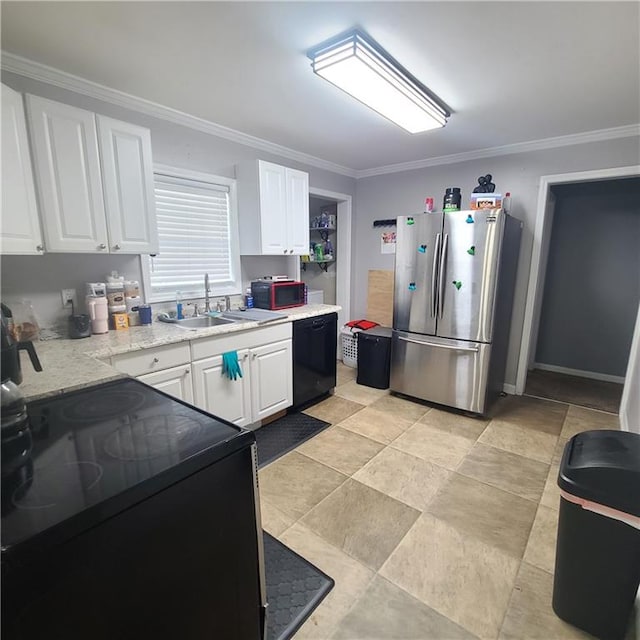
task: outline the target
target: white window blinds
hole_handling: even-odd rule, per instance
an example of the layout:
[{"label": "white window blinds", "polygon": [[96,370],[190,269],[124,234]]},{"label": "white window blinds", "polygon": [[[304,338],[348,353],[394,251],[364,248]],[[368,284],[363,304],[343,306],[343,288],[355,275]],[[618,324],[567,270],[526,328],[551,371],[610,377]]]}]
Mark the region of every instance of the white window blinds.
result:
[{"label": "white window blinds", "polygon": [[179,291],[183,297],[201,297],[204,293],[203,275],[208,272],[212,290],[223,292],[236,288],[236,282],[239,278],[239,261],[233,236],[234,228],[229,186],[155,173],[155,199],[160,251],[158,255],[150,257],[148,274],[152,300],[173,300]]}]

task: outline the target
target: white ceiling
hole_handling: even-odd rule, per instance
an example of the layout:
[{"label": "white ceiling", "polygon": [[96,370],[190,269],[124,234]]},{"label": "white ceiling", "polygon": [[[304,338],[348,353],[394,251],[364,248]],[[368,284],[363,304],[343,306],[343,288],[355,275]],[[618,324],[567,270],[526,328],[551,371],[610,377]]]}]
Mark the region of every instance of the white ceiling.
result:
[{"label": "white ceiling", "polygon": [[[99,2],[1,2],[3,50],[110,87],[352,169],[361,170],[523,142],[640,123],[640,4],[636,2]],[[412,136],[313,74],[305,51],[324,40],[358,24],[449,105],[454,112],[445,128]]]}]

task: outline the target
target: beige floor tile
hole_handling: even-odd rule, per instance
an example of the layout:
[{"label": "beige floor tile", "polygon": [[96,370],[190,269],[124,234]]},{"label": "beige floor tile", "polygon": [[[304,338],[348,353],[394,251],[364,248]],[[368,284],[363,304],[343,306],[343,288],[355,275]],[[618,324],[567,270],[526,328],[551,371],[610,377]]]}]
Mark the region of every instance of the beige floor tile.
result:
[{"label": "beige floor tile", "polygon": [[564,438],[570,438],[580,432],[591,430],[606,429],[618,430],[620,428],[618,415],[570,405],[562,430],[560,435]]},{"label": "beige floor tile", "polygon": [[372,408],[392,414],[397,417],[414,422],[424,416],[426,412],[430,410],[430,407],[407,399],[391,395],[386,395],[374,402],[371,406]]},{"label": "beige floor tile", "polygon": [[473,446],[473,440],[457,435],[445,432],[433,426],[418,422],[410,428],[402,435],[392,442],[392,447],[406,452],[443,467],[454,470]]},{"label": "beige floor tile", "polygon": [[487,427],[480,437],[479,442],[499,448],[513,453],[549,464],[552,458],[558,438],[554,435],[545,432],[515,424],[493,420]]},{"label": "beige floor tile", "polygon": [[338,361],[336,370],[337,386],[340,386],[350,381],[355,379],[357,376],[357,369],[344,365],[342,362]]},{"label": "beige floor tile", "polygon": [[524,426],[530,429],[536,429],[552,435],[559,435],[568,409],[567,404],[523,396],[509,396],[497,406],[492,420],[506,423]]},{"label": "beige floor tile", "polygon": [[335,585],[320,605],[295,635],[296,640],[303,638],[327,638],[335,626],[345,615],[356,601],[365,591],[374,576],[374,572],[336,547],[327,542],[302,525],[296,523],[281,537],[281,541],[334,579]]},{"label": "beige floor tile", "polygon": [[277,507],[261,497],[261,519],[263,529],[275,537],[279,536],[295,522],[295,518],[285,513]]},{"label": "beige floor tile", "polygon": [[297,451],[349,476],[357,471],[380,451],[385,445],[357,434],[351,431],[335,426],[323,432],[297,447]]},{"label": "beige floor tile", "polygon": [[523,559],[527,562],[543,570],[553,574],[555,569],[555,563],[556,541],[558,521],[558,511],[544,506],[539,506]]},{"label": "beige floor tile", "polygon": [[489,421],[484,419],[465,416],[453,411],[447,411],[434,408],[421,418],[420,422],[437,428],[442,431],[467,438],[475,441],[481,434],[487,426]]},{"label": "beige floor tile", "polygon": [[393,415],[387,412],[377,410],[370,407],[366,407],[342,421],[338,426],[375,440],[384,444],[389,444],[410,427],[414,421],[404,419]]},{"label": "beige floor tile", "polygon": [[457,469],[459,473],[493,486],[536,502],[540,500],[549,471],[549,465],[480,443],[476,443]]},{"label": "beige floor tile", "polygon": [[519,561],[501,551],[457,530],[453,527],[425,512],[405,537],[381,569],[380,574],[439,612],[478,636],[487,637],[496,637],[505,613],[519,565]]},{"label": "beige floor tile", "polygon": [[287,516],[296,520],[306,513],[346,480],[346,476],[330,468],[294,451],[281,458],[263,469],[259,472],[260,494],[262,499],[276,507]]},{"label": "beige floor tile", "polygon": [[499,637],[503,640],[520,640],[524,638],[547,640],[592,640],[592,636],[566,623],[556,616],[551,606],[553,587],[553,576],[523,561],[518,574]]},{"label": "beige floor tile", "polygon": [[341,397],[334,395],[304,410],[306,414],[333,424],[337,424],[349,416],[362,409],[364,405],[356,403]]},{"label": "beige floor tile", "polygon": [[374,402],[380,398],[389,394],[387,389],[384,390],[373,388],[363,385],[358,384],[354,379],[336,388],[335,395],[339,396],[364,405],[368,405]]},{"label": "beige floor tile", "polygon": [[431,502],[427,510],[430,514],[454,527],[464,535],[475,538],[484,543],[492,546],[520,560],[524,552],[536,513],[536,503],[530,501],[466,477],[453,473]]},{"label": "beige floor tile", "polygon": [[328,541],[371,568],[377,570],[387,558],[419,516],[418,511],[388,496],[358,482],[350,479],[307,514],[301,522]]},{"label": "beige floor tile", "polygon": [[544,489],[540,501],[541,506],[542,505],[559,511],[560,499],[560,491],[557,483],[560,463],[562,455],[567,439],[560,437],[558,441],[547,477]]},{"label": "beige floor tile", "polygon": [[339,625],[332,638],[336,640],[352,640],[356,639],[377,640],[423,640],[427,638],[455,640],[473,640],[474,636],[464,629],[390,582],[377,575],[364,594]]},{"label": "beige floor tile", "polygon": [[448,470],[401,451],[388,447],[382,451],[354,475],[354,479],[417,509],[423,511],[441,486],[450,474]]}]

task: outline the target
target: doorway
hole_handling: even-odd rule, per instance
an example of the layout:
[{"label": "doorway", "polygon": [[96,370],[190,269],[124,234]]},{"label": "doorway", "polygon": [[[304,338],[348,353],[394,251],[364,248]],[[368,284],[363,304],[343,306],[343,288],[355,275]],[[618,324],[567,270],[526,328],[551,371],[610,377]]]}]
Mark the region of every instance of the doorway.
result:
[{"label": "doorway", "polygon": [[640,259],[637,248],[640,241],[640,212],[637,205],[640,194],[640,166],[544,177],[541,181],[530,278],[516,389],[517,393],[544,397],[616,413],[620,403],[640,295]]}]

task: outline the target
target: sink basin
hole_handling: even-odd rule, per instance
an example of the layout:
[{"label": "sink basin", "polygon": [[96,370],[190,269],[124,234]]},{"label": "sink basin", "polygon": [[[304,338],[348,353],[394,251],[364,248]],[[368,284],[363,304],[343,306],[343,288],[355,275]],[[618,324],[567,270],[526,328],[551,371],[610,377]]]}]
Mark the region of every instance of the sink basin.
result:
[{"label": "sink basin", "polygon": [[192,317],[179,320],[174,319],[168,320],[160,320],[173,324],[178,327],[186,329],[195,329],[206,328],[230,324],[236,323],[242,321],[229,318],[205,316],[200,316],[196,317]]}]

